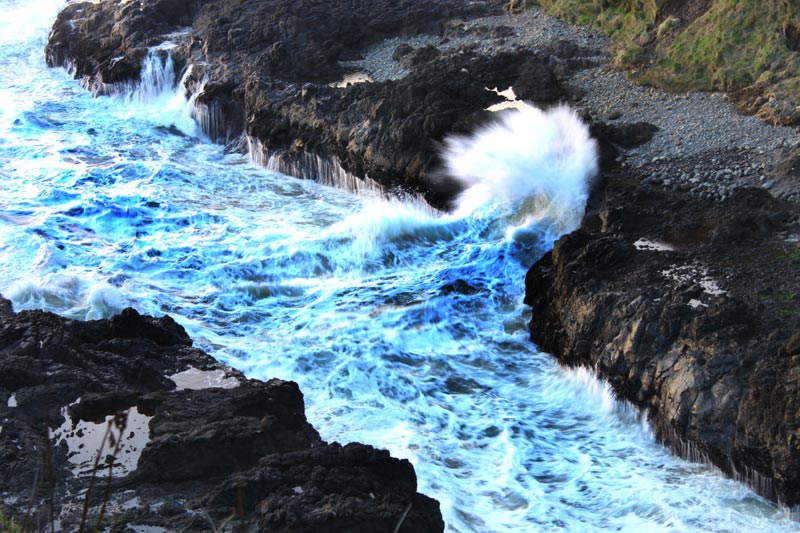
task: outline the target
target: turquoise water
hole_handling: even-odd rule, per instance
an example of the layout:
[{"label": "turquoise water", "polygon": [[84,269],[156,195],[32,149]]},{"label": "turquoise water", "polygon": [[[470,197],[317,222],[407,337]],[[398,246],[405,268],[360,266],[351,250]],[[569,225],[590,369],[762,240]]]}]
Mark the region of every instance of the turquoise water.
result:
[{"label": "turquoise water", "polygon": [[[565,370],[529,342],[526,327],[528,311],[522,304],[526,268],[551,246],[553,238],[577,225],[591,164],[584,140],[570,150],[544,148],[561,138],[553,125],[571,119],[537,115],[451,144],[451,171],[473,186],[455,214],[443,215],[420,205],[349,192],[265,170],[206,141],[193,124],[183,91],[149,86],[114,97],[93,98],[63,70],[44,68],[43,50],[49,26],[60,5],[52,2],[0,1],[0,287],[17,309],[42,308],[79,319],[105,318],[129,305],[151,315],[171,314],[210,354],[256,378],[278,377],[298,381],[305,395],[309,419],[327,440],[368,442],[412,461],[418,474],[420,490],[440,500],[449,531],[798,531],[786,512],[708,467],[676,459],[656,443],[640,413],[615,400],[608,387],[583,370]],[[541,136],[534,147],[507,142],[514,128],[538,125],[521,137]],[[173,77],[161,62],[149,64],[159,76]],[[545,172],[556,159],[560,172]]]}]

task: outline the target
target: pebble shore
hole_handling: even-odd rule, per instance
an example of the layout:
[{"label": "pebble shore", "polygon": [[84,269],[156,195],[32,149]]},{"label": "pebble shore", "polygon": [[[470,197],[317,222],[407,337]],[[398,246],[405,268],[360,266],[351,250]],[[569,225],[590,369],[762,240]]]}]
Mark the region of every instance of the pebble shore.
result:
[{"label": "pebble shore", "polygon": [[725,199],[737,188],[745,186],[761,186],[780,198],[800,201],[800,183],[783,183],[777,189],[770,171],[777,161],[784,160],[792,149],[800,149],[800,131],[796,128],[773,126],[757,118],[740,114],[725,94],[696,92],[672,94],[652,87],[637,86],[626,79],[624,73],[613,70],[607,38],[590,28],[569,25],[536,9],[530,9],[520,13],[494,16],[467,21],[451,20],[443,36],[419,36],[386,40],[374,47],[363,58],[345,63],[348,67],[367,74],[374,81],[402,78],[409,70],[394,52],[401,46],[415,48],[433,46],[446,53],[473,47],[484,53],[496,53],[523,48],[535,53],[569,45],[575,49],[582,68],[563,81],[581,98],[572,105],[604,122],[648,122],[660,128],[652,140],[642,146],[623,152],[623,165],[632,170],[646,185],[679,191],[709,199]]}]

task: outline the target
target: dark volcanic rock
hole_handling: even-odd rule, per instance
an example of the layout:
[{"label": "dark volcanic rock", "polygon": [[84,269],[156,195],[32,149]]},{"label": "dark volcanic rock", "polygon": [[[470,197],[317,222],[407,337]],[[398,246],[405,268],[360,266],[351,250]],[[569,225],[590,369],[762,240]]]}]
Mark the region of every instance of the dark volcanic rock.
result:
[{"label": "dark volcanic rock", "polygon": [[606,174],[606,187],[595,192],[595,202],[587,212],[582,229],[564,237],[528,272],[526,302],[534,308],[530,328],[532,339],[567,365],[588,365],[609,381],[618,395],[646,409],[660,439],[695,460],[703,457],[768,497],[792,506],[800,503],[800,401],[800,357],[797,348],[800,248],[782,237],[788,230],[796,232],[797,204],[782,204],[760,189],[742,189],[723,203],[713,203],[629,185],[632,176]]},{"label": "dark volcanic rock", "polygon": [[527,61],[520,61],[519,71],[519,75],[513,86],[516,97],[524,101],[547,102],[551,102],[556,101],[568,95],[550,68],[540,61],[530,59]]},{"label": "dark volcanic rock", "polygon": [[650,141],[659,128],[652,124],[644,122],[613,124],[606,124],[598,122],[592,125],[591,134],[598,138],[606,140],[624,149],[631,149],[642,145]]},{"label": "dark volcanic rock", "polygon": [[[171,531],[206,531],[227,522],[227,529],[286,531],[343,531],[391,531],[404,519],[400,531],[443,531],[443,524],[437,502],[416,492],[416,478],[411,463],[391,458],[388,453],[362,444],[326,444],[305,418],[303,397],[295,383],[277,380],[266,382],[245,379],[240,372],[222,366],[193,346],[185,331],[169,317],[155,318],[142,316],[130,308],[107,320],[85,322],[69,320],[42,311],[13,312],[9,301],[0,298],[0,459],[3,465],[0,487],[7,513],[22,519],[33,508],[35,523],[46,524],[52,510],[66,530],[78,529],[85,500],[89,503],[88,525],[100,522],[111,531],[125,531],[129,524],[159,526]],[[90,495],[83,497],[93,469],[81,469],[79,444],[99,448],[106,419],[113,419],[112,433],[121,445],[108,498],[105,494],[106,460],[112,449],[107,446],[100,456],[100,478]],[[189,369],[227,376],[225,388],[179,388],[170,377]],[[91,440],[92,421],[100,424],[99,439]],[[126,466],[125,457],[139,460]],[[90,460],[97,453],[89,448]],[[104,518],[98,518],[105,503]]]},{"label": "dark volcanic rock", "polygon": [[[410,463],[390,458],[388,452],[359,444],[352,444],[342,447],[335,445],[315,448],[308,454],[289,453],[265,457],[253,468],[243,472],[240,476],[216,487],[203,503],[211,510],[220,509],[220,514],[241,502],[247,507],[254,506],[258,511],[257,523],[260,531],[359,531],[381,533],[394,530],[398,523],[397,508],[403,507],[409,511],[402,523],[401,531],[439,531],[443,529],[441,518],[429,513],[411,512],[414,508],[423,509],[438,508],[438,503],[419,493],[410,499],[406,495],[414,493],[414,473]],[[258,502],[251,495],[271,494]]]},{"label": "dark volcanic rock", "polygon": [[85,78],[89,87],[96,91],[101,91],[101,85],[138,79],[142,60],[148,47],[159,43],[169,33],[191,24],[204,0],[149,0],[142,2],[131,2],[120,5],[116,2],[95,3],[81,2],[68,4],[59,14],[53,27],[45,53],[49,65],[69,66],[77,77]]},{"label": "dark volcanic rock", "polygon": [[[348,0],[333,2],[326,0],[267,0],[256,2],[249,0],[206,1],[204,8],[193,23],[191,51],[202,54],[201,58],[207,61],[224,63],[242,70],[241,75],[257,74],[294,82],[333,82],[345,72],[337,61],[354,57],[368,46],[388,37],[407,34],[441,33],[445,22],[455,17],[467,17],[487,12],[486,2],[464,2],[457,0],[442,0],[434,3],[416,0],[401,2],[386,0]],[[238,64],[244,59],[255,60],[253,67]]]},{"label": "dark volcanic rock", "polygon": [[770,190],[771,194],[779,198],[785,198],[800,202],[800,195],[797,194],[797,184],[800,183],[800,146],[793,146],[795,147],[785,149],[767,168],[766,177],[772,186]]},{"label": "dark volcanic rock", "polygon": [[[151,46],[170,39],[177,43],[172,53],[178,67],[192,64],[191,74],[185,78],[187,91],[197,93],[195,104],[198,121],[211,138],[249,148],[259,160],[287,173],[337,182],[344,175],[376,181],[383,190],[422,194],[433,206],[442,207],[460,190],[457,184],[438,175],[437,147],[447,133],[464,133],[489,118],[485,108],[504,99],[486,89],[514,86],[527,101],[554,102],[566,95],[546,59],[535,57],[529,52],[504,53],[487,58],[473,48],[444,54],[431,47],[397,52],[404,63],[410,65],[412,74],[399,80],[333,87],[346,71],[339,61],[357,58],[371,45],[390,36],[441,33],[450,21],[499,12],[499,2],[444,0],[433,3],[417,0],[404,2],[352,0],[334,3],[320,0],[213,1],[145,0],[142,9],[117,8],[117,2],[72,5],[59,16],[46,49],[49,65],[69,65],[94,93],[114,91],[113,83],[139,78],[136,68]],[[189,32],[175,33],[186,24],[192,24]]]},{"label": "dark volcanic rock", "polygon": [[[459,191],[458,185],[435,173],[439,165],[438,148],[447,133],[468,133],[477,125],[490,119],[490,113],[483,109],[503,99],[485,88],[516,86],[520,65],[530,64],[529,54],[505,53],[488,58],[465,54],[434,59],[404,78],[395,82],[360,84],[342,88],[324,86],[298,87],[264,79],[251,79],[246,86],[246,108],[258,110],[248,118],[248,134],[280,153],[286,161],[302,162],[309,152],[336,159],[351,175],[371,177],[388,189],[401,189],[423,194],[432,205],[443,206]],[[544,99],[551,98],[546,88],[542,94]]]}]

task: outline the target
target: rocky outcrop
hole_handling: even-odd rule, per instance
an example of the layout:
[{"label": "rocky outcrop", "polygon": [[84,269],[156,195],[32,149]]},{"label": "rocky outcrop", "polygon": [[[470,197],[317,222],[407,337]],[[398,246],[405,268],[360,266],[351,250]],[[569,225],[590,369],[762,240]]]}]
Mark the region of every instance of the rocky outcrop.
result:
[{"label": "rocky outcrop", "polygon": [[[267,382],[246,379],[240,372],[223,366],[193,346],[185,331],[169,317],[152,318],[129,309],[107,320],[85,322],[70,320],[42,311],[13,312],[9,301],[0,299],[0,462],[3,466],[0,487],[6,514],[14,515],[20,523],[42,528],[55,518],[64,530],[76,530],[85,518],[86,528],[128,532],[131,526],[158,526],[170,531],[246,530],[271,531],[394,531],[442,531],[444,527],[437,502],[416,492],[416,479],[412,464],[364,444],[326,444],[305,418],[303,397],[295,383],[274,379]],[[110,462],[113,475],[107,484]]]},{"label": "rocky outcrop", "polygon": [[[507,87],[515,84],[530,68],[548,69],[540,59],[521,53],[506,53],[488,57],[467,54],[456,56],[437,56],[401,80],[355,85],[344,89],[325,86],[311,86],[287,92],[284,85],[266,81],[252,81],[248,87],[245,108],[258,110],[249,119],[248,134],[260,141],[269,153],[278,152],[285,162],[301,161],[310,153],[337,160],[346,171],[357,176],[366,176],[380,183],[385,189],[422,194],[430,204],[441,208],[460,190],[458,184],[440,173],[439,146],[447,133],[469,133],[477,124],[490,120],[490,113],[484,110],[498,101],[498,96],[485,87]],[[559,86],[554,82],[541,84],[537,94],[530,88],[527,93],[545,99],[557,100]]]},{"label": "rocky outcrop", "polygon": [[96,4],[88,2],[68,3],[59,14],[51,33],[49,43],[45,51],[48,64],[68,67],[76,76],[84,79],[88,87],[99,92],[104,85],[138,79],[143,59],[146,55],[148,46],[154,46],[167,39],[167,35],[191,24],[198,11],[205,2],[201,0],[151,0],[144,2],[130,2],[121,5],[115,2]]},{"label": "rocky outcrop", "polygon": [[720,204],[631,184],[642,177],[611,171],[605,172],[606,183],[595,192],[580,230],[565,236],[528,272],[526,302],[534,308],[530,326],[531,338],[565,364],[589,366],[610,383],[619,396],[646,410],[659,438],[685,457],[711,462],[730,475],[746,482],[765,496],[791,506],[800,504],[800,347],[800,313],[798,305],[800,260],[797,235],[800,231],[798,205],[778,202],[762,189],[742,189]]},{"label": "rocky outcrop", "polygon": [[353,0],[333,3],[319,0],[220,1],[146,0],[141,9],[121,8],[114,2],[71,4],[57,18],[45,53],[49,64],[67,66],[95,93],[113,92],[119,83],[138,79],[138,67],[149,48],[171,39],[175,44],[171,54],[179,69],[192,65],[185,81],[187,92],[194,93],[196,118],[210,138],[252,151],[256,160],[287,173],[337,182],[365,180],[385,191],[422,195],[430,204],[443,208],[459,189],[458,184],[441,175],[438,148],[446,133],[463,133],[492,118],[485,108],[505,100],[489,88],[514,86],[520,98],[539,103],[555,102],[567,95],[555,72],[584,65],[574,57],[588,52],[565,43],[546,52],[481,50],[474,46],[475,39],[489,38],[502,42],[510,28],[488,30],[473,39],[472,45],[443,52],[433,46],[399,46],[395,55],[409,74],[400,79],[336,86],[348,70],[347,62],[362,57],[369,46],[389,37],[423,34],[444,42],[462,37],[464,20],[501,11],[499,2],[444,0],[434,3],[416,0],[406,2]]}]

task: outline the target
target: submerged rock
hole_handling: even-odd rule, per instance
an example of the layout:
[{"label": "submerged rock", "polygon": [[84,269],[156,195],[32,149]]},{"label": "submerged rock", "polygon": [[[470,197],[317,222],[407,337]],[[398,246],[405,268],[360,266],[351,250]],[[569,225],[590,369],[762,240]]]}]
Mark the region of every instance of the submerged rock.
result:
[{"label": "submerged rock", "polygon": [[[80,322],[41,311],[13,312],[10,302],[0,297],[0,460],[4,466],[0,484],[4,512],[30,524],[47,524],[52,516],[64,530],[78,529],[86,502],[89,527],[124,532],[129,525],[158,526],[170,531],[204,531],[216,528],[281,531],[391,531],[401,523],[400,531],[443,531],[438,502],[416,492],[416,476],[410,463],[363,444],[326,444],[305,418],[303,396],[295,383],[274,379],[267,382],[246,379],[240,372],[223,366],[195,347],[181,326],[168,317],[153,318],[129,309],[107,320]],[[225,387],[178,389],[171,378],[189,369],[226,375]],[[111,455],[115,456],[111,483],[106,487]],[[84,497],[94,472],[97,476],[92,492]],[[107,426],[115,442],[109,443],[105,434]]]}]

